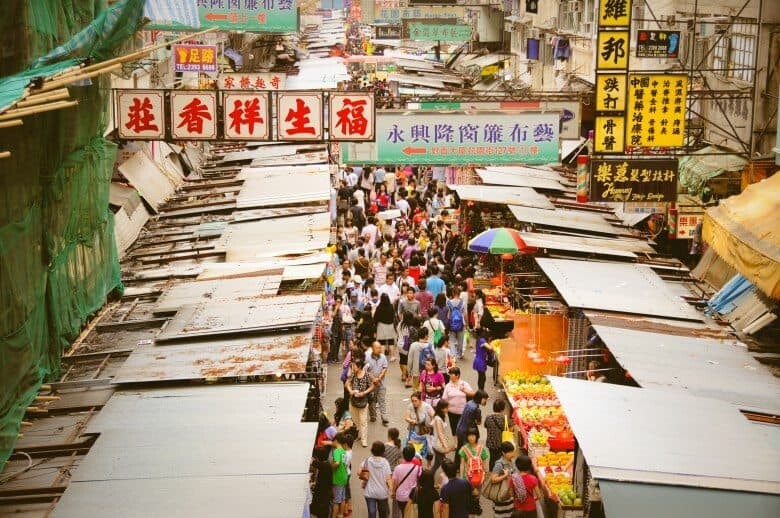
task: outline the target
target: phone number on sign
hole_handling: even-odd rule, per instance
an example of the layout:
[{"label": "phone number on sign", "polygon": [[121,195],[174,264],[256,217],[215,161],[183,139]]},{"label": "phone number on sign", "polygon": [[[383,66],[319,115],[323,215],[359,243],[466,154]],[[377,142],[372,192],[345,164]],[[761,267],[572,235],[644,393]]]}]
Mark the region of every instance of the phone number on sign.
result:
[{"label": "phone number on sign", "polygon": [[175,72],[217,72],[217,65],[215,64],[206,65],[202,64],[175,64]]}]

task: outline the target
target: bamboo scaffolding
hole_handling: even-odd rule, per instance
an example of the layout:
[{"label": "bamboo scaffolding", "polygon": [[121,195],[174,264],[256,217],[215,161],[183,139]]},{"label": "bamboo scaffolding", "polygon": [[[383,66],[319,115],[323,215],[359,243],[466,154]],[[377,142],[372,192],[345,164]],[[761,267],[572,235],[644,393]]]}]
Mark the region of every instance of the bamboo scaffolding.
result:
[{"label": "bamboo scaffolding", "polygon": [[57,100],[69,99],[69,92],[67,88],[63,88],[50,93],[32,95],[22,100],[15,104],[15,108],[20,108]]},{"label": "bamboo scaffolding", "polygon": [[[216,26],[205,30],[179,37],[173,40],[159,43],[129,54],[77,69],[70,69],[64,73],[58,76],[52,81],[43,85],[37,92],[45,92],[57,87],[74,82],[87,77],[91,77],[115,69],[107,70],[105,67],[116,65],[117,69],[124,63],[134,61],[154,51],[176,43],[197,37],[207,33],[217,31]],[[94,72],[98,72],[98,74],[88,75]]]},{"label": "bamboo scaffolding", "polygon": [[32,115],[44,112],[72,107],[77,105],[79,101],[55,101],[55,102],[18,109],[9,110],[0,115],[0,121],[3,121],[20,117]]},{"label": "bamboo scaffolding", "polygon": [[87,73],[84,72],[57,79],[46,83],[39,89],[35,91],[41,93],[57,89],[72,83],[97,76],[106,73],[121,69],[122,63],[115,63],[110,65],[104,65]]},{"label": "bamboo scaffolding", "polygon": [[20,126],[23,125],[23,121],[20,119],[11,119],[11,120],[0,122],[0,129],[4,128]]},{"label": "bamboo scaffolding", "polygon": [[5,158],[7,158],[11,156],[11,152],[9,151],[2,151],[4,152],[0,152],[0,159]]}]

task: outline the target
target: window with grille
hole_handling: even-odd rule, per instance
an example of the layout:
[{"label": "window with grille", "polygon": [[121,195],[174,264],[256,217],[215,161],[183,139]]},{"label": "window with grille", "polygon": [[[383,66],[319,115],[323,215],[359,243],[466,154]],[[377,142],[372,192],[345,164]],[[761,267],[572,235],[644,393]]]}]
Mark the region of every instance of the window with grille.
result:
[{"label": "window with grille", "polygon": [[731,26],[722,29],[726,32],[715,32],[716,43],[712,52],[712,67],[718,74],[747,82],[752,82],[754,78],[754,66],[756,51],[756,44],[758,25],[748,20],[734,22]]}]

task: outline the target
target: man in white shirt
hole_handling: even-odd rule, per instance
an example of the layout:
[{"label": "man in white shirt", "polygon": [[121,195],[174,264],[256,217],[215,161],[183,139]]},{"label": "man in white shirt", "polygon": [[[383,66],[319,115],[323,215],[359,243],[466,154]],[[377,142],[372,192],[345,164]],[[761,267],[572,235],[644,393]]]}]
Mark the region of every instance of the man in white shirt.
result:
[{"label": "man in white shirt", "polygon": [[353,188],[357,185],[358,181],[358,176],[353,169],[349,169],[346,178],[348,187]]},{"label": "man in white shirt", "polygon": [[365,212],[365,198],[364,200],[365,194],[363,190],[357,189],[353,194],[353,196],[355,200],[357,205],[360,206]]},{"label": "man in white shirt", "polygon": [[386,171],[380,164],[374,171],[374,183],[375,191],[379,193],[379,186],[385,183]]},{"label": "man in white shirt", "polygon": [[395,303],[400,297],[400,290],[398,286],[395,282],[394,274],[388,273],[386,277],[386,283],[379,286],[378,290],[379,294],[386,293],[390,300],[391,304],[395,304]]},{"label": "man in white shirt", "polygon": [[360,235],[364,240],[366,248],[372,253],[375,248],[376,241],[378,234],[378,229],[375,223],[375,218],[372,216],[368,218],[368,222],[363,228]]},{"label": "man in white shirt", "polygon": [[387,262],[387,258],[386,254],[382,253],[379,258],[379,262],[374,265],[372,270],[374,279],[377,286],[385,284],[388,269],[386,264]]},{"label": "man in white shirt", "polygon": [[396,202],[396,207],[401,213],[401,215],[405,217],[409,215],[410,207],[409,203],[405,198],[405,196],[399,196]]}]

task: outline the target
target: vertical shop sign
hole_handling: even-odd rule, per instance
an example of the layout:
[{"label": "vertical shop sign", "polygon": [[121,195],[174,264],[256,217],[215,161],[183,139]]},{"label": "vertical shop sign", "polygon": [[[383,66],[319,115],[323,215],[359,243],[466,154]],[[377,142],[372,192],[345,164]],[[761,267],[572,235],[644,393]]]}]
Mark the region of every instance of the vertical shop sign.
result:
[{"label": "vertical shop sign", "polygon": [[231,139],[250,140],[269,140],[270,133],[269,94],[265,93],[239,92],[226,92],[223,96],[223,121],[224,137],[227,141]]},{"label": "vertical shop sign", "polygon": [[118,136],[123,139],[156,140],[162,140],[165,136],[165,126],[164,95],[163,91],[147,90],[118,90],[116,96],[116,116]]},{"label": "vertical shop sign", "polygon": [[360,92],[344,93],[330,93],[328,110],[329,120],[329,141],[375,141],[375,107],[373,94]]},{"label": "vertical shop sign", "polygon": [[301,92],[278,92],[277,97],[277,140],[300,141],[323,140],[323,93]]},{"label": "vertical shop sign", "polygon": [[628,103],[627,112],[628,120],[626,144],[631,147],[680,147],[684,145],[684,134],[688,81],[688,76],[683,74],[663,74],[645,75],[631,74],[628,81]]},{"label": "vertical shop sign", "polygon": [[625,147],[625,129],[626,121],[624,116],[620,115],[614,116],[595,116],[595,133],[594,152],[599,153],[618,154],[622,153]]},{"label": "vertical shop sign", "polygon": [[217,63],[217,47],[214,45],[201,45],[177,44],[172,47],[174,70],[176,72],[215,72],[218,70]]},{"label": "vertical shop sign", "polygon": [[632,6],[630,0],[601,0],[599,3],[599,17],[598,24],[603,27],[626,27],[630,25],[630,18]]},{"label": "vertical shop sign", "polygon": [[596,111],[600,112],[605,111],[624,112],[626,108],[627,80],[627,75],[623,74],[597,74],[596,81],[596,89],[597,93],[596,102]]},{"label": "vertical shop sign", "polygon": [[196,91],[173,91],[170,98],[171,112],[171,135],[174,140],[216,140],[217,134],[217,111],[216,92]]},{"label": "vertical shop sign", "polygon": [[597,65],[597,70],[628,70],[629,47],[630,49],[629,41],[630,31],[601,31],[598,36]]}]

